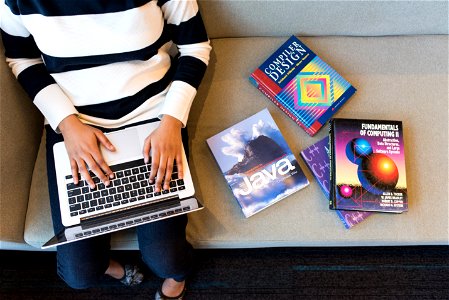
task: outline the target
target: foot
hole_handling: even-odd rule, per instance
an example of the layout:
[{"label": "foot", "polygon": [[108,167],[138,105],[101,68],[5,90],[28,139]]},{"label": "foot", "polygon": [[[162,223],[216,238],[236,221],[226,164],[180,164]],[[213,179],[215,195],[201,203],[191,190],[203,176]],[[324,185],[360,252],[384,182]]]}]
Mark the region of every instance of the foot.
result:
[{"label": "foot", "polygon": [[110,276],[116,279],[120,279],[124,277],[125,273],[124,267],[119,263],[118,262],[111,259],[109,263],[109,266],[105,273],[105,274]]},{"label": "foot", "polygon": [[134,265],[125,265],[124,270],[125,275],[120,280],[120,282],[127,286],[132,286],[140,284],[143,280],[144,279],[144,275],[143,275],[138,267]]},{"label": "foot", "polygon": [[139,284],[142,282],[144,277],[137,266],[131,265],[125,265],[124,267],[119,263],[111,259],[109,266],[105,273],[105,274],[110,276],[116,279],[120,280],[120,282],[127,286],[131,286]]},{"label": "foot", "polygon": [[174,279],[168,278],[163,283],[161,288],[156,294],[156,300],[171,299],[183,299],[183,298],[185,291],[185,281],[179,282],[175,281]]}]

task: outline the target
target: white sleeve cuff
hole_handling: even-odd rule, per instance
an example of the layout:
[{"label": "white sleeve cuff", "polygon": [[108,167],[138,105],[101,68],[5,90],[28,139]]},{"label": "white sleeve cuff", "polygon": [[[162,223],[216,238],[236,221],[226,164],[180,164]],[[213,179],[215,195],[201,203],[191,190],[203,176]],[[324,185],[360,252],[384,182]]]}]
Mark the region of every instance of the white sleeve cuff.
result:
[{"label": "white sleeve cuff", "polygon": [[65,118],[70,115],[78,113],[72,102],[70,100],[57,84],[51,84],[43,89],[36,95],[34,99],[34,103],[42,113],[47,120],[50,125],[54,130],[58,132],[58,127],[60,122]]},{"label": "white sleeve cuff", "polygon": [[189,113],[194,98],[197,92],[195,88],[188,84],[184,82],[180,81],[174,81],[171,85],[166,96],[166,98],[162,108],[159,114],[159,118],[162,118],[163,115],[169,115],[176,118],[181,121],[184,127],[186,126]]}]

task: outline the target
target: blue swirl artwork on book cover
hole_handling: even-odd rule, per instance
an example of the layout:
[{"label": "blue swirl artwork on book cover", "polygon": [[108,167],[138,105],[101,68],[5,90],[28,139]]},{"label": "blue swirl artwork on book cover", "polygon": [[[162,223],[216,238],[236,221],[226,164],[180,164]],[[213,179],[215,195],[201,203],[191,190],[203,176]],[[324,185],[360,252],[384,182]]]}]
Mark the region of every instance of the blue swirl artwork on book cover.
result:
[{"label": "blue swirl artwork on book cover", "polygon": [[227,183],[241,207],[245,217],[249,217],[307,186],[309,183],[283,136],[266,108],[258,113],[244,120],[208,139],[207,143],[213,154]]}]

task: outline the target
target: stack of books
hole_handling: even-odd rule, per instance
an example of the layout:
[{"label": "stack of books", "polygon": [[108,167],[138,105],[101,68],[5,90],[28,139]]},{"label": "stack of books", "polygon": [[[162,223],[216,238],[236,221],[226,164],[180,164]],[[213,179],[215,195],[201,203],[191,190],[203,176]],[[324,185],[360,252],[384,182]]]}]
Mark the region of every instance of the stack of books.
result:
[{"label": "stack of books", "polygon": [[[250,74],[250,82],[255,86],[282,111],[312,137],[329,121],[329,135],[301,151],[300,155],[318,183],[331,209],[335,211],[347,229],[361,222],[375,212],[401,213],[408,210],[408,204],[402,122],[393,120],[370,120],[334,118],[335,114],[357,90],[352,85],[295,36],[292,36]],[[207,142],[226,180],[247,218],[293,193],[298,192],[309,184],[297,161],[267,109],[266,109],[208,139]]]}]

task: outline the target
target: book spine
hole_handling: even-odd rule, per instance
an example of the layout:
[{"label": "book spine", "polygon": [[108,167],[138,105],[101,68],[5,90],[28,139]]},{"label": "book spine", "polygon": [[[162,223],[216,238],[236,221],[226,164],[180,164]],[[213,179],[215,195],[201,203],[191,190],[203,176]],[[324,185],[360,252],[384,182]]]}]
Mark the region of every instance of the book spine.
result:
[{"label": "book spine", "polygon": [[348,223],[346,220],[346,219],[340,210],[336,210],[335,209],[336,213],[342,222],[346,229],[351,229],[353,225]]},{"label": "book spine", "polygon": [[334,170],[335,172],[335,167],[334,165],[335,161],[333,157],[334,153],[333,145],[334,143],[333,128],[333,120],[331,119],[329,123],[329,159],[330,169],[329,176],[330,174],[329,180],[330,184],[329,193],[329,208],[332,209],[336,209],[335,198],[335,177]]}]

